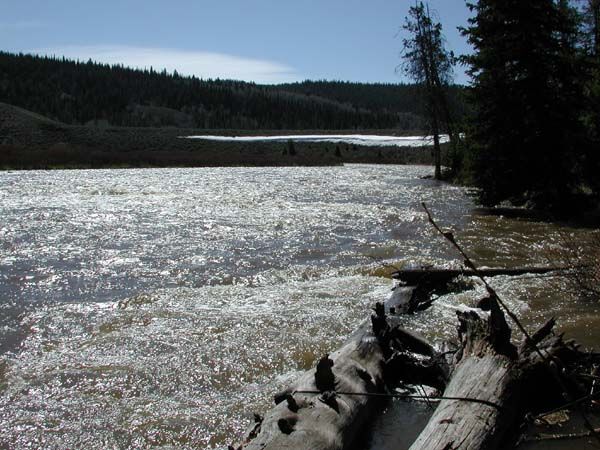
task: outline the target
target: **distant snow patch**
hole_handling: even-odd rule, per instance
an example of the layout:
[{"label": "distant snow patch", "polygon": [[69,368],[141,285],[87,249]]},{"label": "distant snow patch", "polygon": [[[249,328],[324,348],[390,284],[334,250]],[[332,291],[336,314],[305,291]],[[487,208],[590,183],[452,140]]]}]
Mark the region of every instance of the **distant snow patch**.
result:
[{"label": "distant snow patch", "polygon": [[[191,139],[197,139],[213,141],[240,142],[285,142],[291,140],[297,142],[323,142],[353,144],[367,146],[386,146],[409,147],[416,147],[429,146],[433,144],[433,136],[409,136],[399,137],[395,136],[363,135],[358,134],[356,135],[289,135],[267,136],[222,136],[208,135],[186,136],[182,138]],[[440,141],[444,143],[449,141],[448,135],[442,135]]]}]

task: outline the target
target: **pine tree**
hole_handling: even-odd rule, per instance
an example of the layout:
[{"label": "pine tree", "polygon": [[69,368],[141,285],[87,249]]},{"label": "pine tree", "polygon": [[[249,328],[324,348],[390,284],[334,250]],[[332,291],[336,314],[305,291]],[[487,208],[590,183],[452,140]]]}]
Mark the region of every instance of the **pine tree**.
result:
[{"label": "pine tree", "polygon": [[468,72],[472,80],[471,97],[474,109],[474,116],[471,139],[473,143],[475,184],[480,188],[480,202],[492,206],[506,199],[520,204],[529,201],[541,206],[558,206],[570,193],[576,180],[574,170],[575,163],[574,138],[579,137],[578,122],[580,89],[577,83],[574,40],[576,29],[571,9],[564,1],[542,0],[481,0],[468,6],[475,14],[464,31],[475,52],[463,58],[469,65]]},{"label": "pine tree", "polygon": [[586,154],[584,164],[584,176],[585,180],[595,193],[600,195],[600,77],[600,0],[587,0],[583,15],[583,46],[585,53],[587,72],[587,77],[585,81],[585,97],[586,103],[583,118],[587,131]]},{"label": "pine tree", "polygon": [[441,179],[441,155],[440,142],[441,124],[444,119],[449,127],[449,110],[446,97],[447,88],[452,76],[452,69],[453,55],[445,49],[441,23],[433,21],[429,10],[429,6],[419,1],[409,9],[409,15],[403,28],[410,33],[409,37],[403,40],[403,62],[402,67],[406,73],[424,89],[426,116],[434,142],[435,178]]}]

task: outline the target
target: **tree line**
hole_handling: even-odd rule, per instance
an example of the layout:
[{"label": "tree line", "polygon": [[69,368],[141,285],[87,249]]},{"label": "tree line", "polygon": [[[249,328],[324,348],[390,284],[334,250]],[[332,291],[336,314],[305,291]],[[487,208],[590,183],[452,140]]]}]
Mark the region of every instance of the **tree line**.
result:
[{"label": "tree line", "polygon": [[[94,124],[103,123],[118,126],[171,126],[192,128],[265,130],[270,129],[385,129],[418,130],[423,128],[423,115],[414,86],[406,84],[366,84],[321,81],[269,86],[230,80],[205,80],[162,71],[129,69],[121,66],[75,61],[59,58],[0,52],[0,101],[27,109],[68,124]],[[454,87],[458,104],[461,87]]]}]

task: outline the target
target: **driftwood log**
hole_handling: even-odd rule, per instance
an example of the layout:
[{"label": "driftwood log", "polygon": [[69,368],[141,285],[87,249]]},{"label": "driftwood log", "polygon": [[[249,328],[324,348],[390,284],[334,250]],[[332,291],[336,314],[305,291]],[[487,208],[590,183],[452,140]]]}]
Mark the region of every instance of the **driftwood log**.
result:
[{"label": "driftwood log", "polygon": [[415,286],[423,282],[425,282],[441,286],[460,276],[478,276],[491,277],[504,275],[509,276],[515,276],[527,274],[545,274],[558,271],[563,271],[571,269],[567,267],[529,267],[527,268],[498,268],[480,269],[476,271],[471,269],[440,269],[434,268],[412,269],[399,270],[392,273],[392,278],[396,279],[408,285]]},{"label": "driftwood log", "polygon": [[[543,267],[512,269],[478,269],[450,232],[444,232],[434,220],[427,206],[422,203],[430,223],[464,257],[465,270],[424,269],[398,271],[392,276],[411,287],[397,287],[387,305],[377,304],[370,323],[366,321],[339,350],[322,358],[314,371],[307,372],[292,386],[274,397],[276,405],[264,418],[258,416],[245,441],[234,449],[262,450],[267,449],[348,450],[354,446],[362,430],[378,407],[379,398],[394,395],[391,391],[398,382],[430,385],[442,393],[439,405],[410,450],[496,450],[517,442],[518,428],[530,414],[566,405],[579,407],[588,432],[600,441],[600,437],[588,419],[581,403],[600,397],[595,390],[600,378],[600,355],[582,353],[574,343],[565,342],[553,333],[554,319],[550,320],[531,336],[483,277],[501,275],[542,274],[569,268]],[[431,294],[460,275],[480,277],[489,295],[478,303],[479,310],[458,311],[460,345],[456,350],[440,354],[424,339],[395,324],[395,315],[417,313],[431,305]],[[525,337],[518,348],[514,343],[503,309]]]},{"label": "driftwood log", "polygon": [[600,355],[580,352],[576,345],[553,334],[554,320],[550,321],[518,346],[511,337],[511,330],[496,299],[487,299],[484,310],[470,310],[458,313],[460,346],[455,350],[441,354],[423,338],[396,325],[399,315],[418,311],[421,305],[414,295],[415,287],[398,287],[385,305],[377,304],[370,321],[365,321],[339,350],[322,358],[315,369],[306,373],[293,385],[275,396],[275,406],[262,418],[258,416],[245,441],[229,449],[242,450],[285,449],[338,450],[353,448],[368,423],[380,409],[382,397],[390,396],[398,383],[429,385],[441,393],[439,404],[427,425],[409,450],[490,450],[505,448],[516,441],[526,415],[545,411],[575,399],[585,397],[594,392],[592,381],[577,379],[577,373],[589,372],[591,365],[600,363]]},{"label": "driftwood log", "polygon": [[[359,395],[364,394],[385,394],[389,383],[403,377],[397,371],[403,371],[406,379],[423,378],[430,379],[432,384],[444,386],[445,373],[433,360],[436,356],[435,350],[425,340],[414,334],[391,325],[392,317],[403,309],[412,296],[412,288],[398,288],[392,297],[384,304],[378,304],[370,321],[365,321],[340,349],[320,359],[316,369],[305,373],[289,388],[275,396],[275,406],[262,418],[258,417],[245,442],[232,448],[251,450],[279,450],[286,449],[303,450],[336,450],[349,449],[381,405],[382,399],[376,395]],[[386,362],[395,355],[392,372]]]},{"label": "driftwood log", "polygon": [[540,275],[568,270],[571,268],[566,267],[528,267],[526,268],[499,268],[479,269],[477,270],[465,268],[461,269],[447,269],[433,268],[411,269],[400,270],[392,273],[392,278],[398,280],[401,284],[414,287],[411,299],[404,306],[403,313],[408,314],[412,314],[426,309],[431,306],[434,300],[433,293],[444,293],[450,290],[454,290],[457,286],[449,286],[451,282],[460,276],[473,277],[516,276],[526,274]]},{"label": "driftwood log", "polygon": [[[461,348],[455,355],[451,369],[450,380],[443,394],[443,398],[426,426],[409,450],[475,450],[507,448],[518,440],[520,427],[526,414],[553,403],[560,404],[565,397],[585,395],[585,391],[567,375],[586,355],[580,352],[574,343],[563,341],[562,336],[553,336],[554,319],[549,321],[527,341],[516,347],[511,341],[511,331],[497,303],[491,302],[489,315],[472,311],[458,313]],[[452,400],[455,398],[468,398],[474,401]]]},{"label": "driftwood log", "polygon": [[498,306],[492,309],[489,319],[485,320],[475,312],[459,313],[461,345],[461,351],[455,356],[455,364],[450,381],[444,393],[444,397],[476,399],[482,403],[467,402],[458,400],[442,400],[425,428],[410,450],[425,449],[429,450],[472,449],[496,449],[505,438],[508,430],[513,428],[518,421],[518,400],[519,392],[517,367],[518,363],[517,350],[510,342],[510,331]]}]

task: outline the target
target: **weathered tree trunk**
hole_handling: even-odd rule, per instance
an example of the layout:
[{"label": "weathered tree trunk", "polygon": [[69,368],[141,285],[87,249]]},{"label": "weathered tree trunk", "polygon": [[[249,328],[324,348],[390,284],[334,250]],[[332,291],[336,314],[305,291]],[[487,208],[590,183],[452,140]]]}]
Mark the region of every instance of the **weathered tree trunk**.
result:
[{"label": "weathered tree trunk", "polygon": [[566,267],[526,267],[522,268],[506,269],[502,268],[480,269],[476,272],[471,269],[412,269],[400,270],[392,273],[392,278],[400,280],[408,285],[415,286],[424,281],[440,286],[461,275],[466,276],[475,276],[479,275],[489,277],[504,275],[509,276],[516,276],[526,274],[544,274],[556,271],[562,271],[570,269]]},{"label": "weathered tree trunk", "polygon": [[516,397],[518,393],[515,377],[515,370],[517,363],[517,352],[515,347],[510,344],[510,330],[497,306],[492,309],[489,321],[484,321],[475,312],[459,313],[460,326],[459,331],[462,342],[462,350],[459,359],[443,397],[476,399],[478,402],[458,400],[442,400],[435,411],[428,424],[410,450],[488,449],[492,450],[497,448],[505,437],[505,433],[518,419]]},{"label": "weathered tree trunk", "polygon": [[[427,425],[409,450],[492,450],[502,448],[514,439],[525,412],[554,396],[558,403],[564,402],[562,394],[569,383],[570,397],[577,398],[590,393],[589,386],[582,390],[578,380],[562,378],[576,367],[579,372],[583,358],[590,364],[591,354],[582,354],[573,343],[564,343],[561,336],[552,335],[555,320],[550,320],[518,348],[511,341],[511,331],[496,300],[488,299],[488,312],[458,312],[460,345],[452,357],[439,353],[424,339],[395,325],[398,316],[420,308],[413,295],[414,287],[398,287],[385,305],[377,304],[370,322],[366,320],[340,349],[320,360],[316,369],[305,373],[296,383],[275,396],[276,406],[262,418],[258,418],[246,441],[235,448],[249,450],[343,450],[351,448],[359,438],[364,427],[380,407],[381,395],[388,392],[387,388],[400,382],[432,386],[443,393],[440,403]],[[452,359],[449,366],[446,358]],[[600,360],[599,354],[593,362]]]},{"label": "weathered tree trunk", "polygon": [[[381,398],[374,396],[344,395],[343,392],[358,394],[384,393],[391,372],[386,369],[385,361],[390,355],[389,342],[393,339],[402,341],[406,350],[426,355],[419,358],[405,358],[402,368],[411,376],[424,373],[426,378],[429,368],[423,365],[423,359],[436,353],[432,347],[416,335],[398,330],[392,330],[385,318],[385,312],[401,311],[405,303],[410,301],[412,288],[398,288],[390,300],[376,310],[377,314],[369,321],[365,321],[340,349],[322,359],[315,369],[305,373],[298,381],[275,397],[276,406],[265,415],[264,419],[257,421],[246,442],[240,445],[238,449],[255,450],[278,450],[287,449],[302,450],[339,450],[349,448],[361,433],[363,425],[368,421],[381,403]],[[439,370],[431,366],[434,374]]]},{"label": "weathered tree trunk", "polygon": [[347,448],[347,444],[355,439],[361,428],[372,413],[378,399],[358,396],[338,396],[330,398],[314,394],[296,393],[296,391],[304,391],[335,390],[362,393],[383,392],[384,356],[376,338],[363,325],[349,340],[344,346],[320,362],[321,365],[329,366],[334,375],[333,384],[328,390],[318,385],[314,371],[307,372],[290,388],[276,396],[277,405],[268,412],[260,424],[255,437],[247,444],[240,447],[246,449],[311,449],[318,450]]},{"label": "weathered tree trunk", "polygon": [[[531,345],[522,345],[519,350],[511,343],[510,336],[511,332],[497,303],[493,301],[488,319],[474,312],[458,313],[460,325],[461,350],[455,355],[455,364],[441,401],[427,425],[409,450],[494,450],[516,441],[518,426],[523,418],[522,414],[535,400],[536,395],[541,391],[549,398],[563,393],[553,377],[552,368],[547,362],[554,359],[561,364],[577,358],[577,349],[564,344],[561,337],[548,338],[540,351],[543,359]],[[537,345],[549,336],[555,323],[552,319],[532,337],[532,342]]]},{"label": "weathered tree trunk", "polygon": [[[373,411],[377,399],[357,396],[337,396],[330,399],[314,394],[296,393],[296,391],[319,391],[314,370],[306,373],[290,388],[276,396],[277,405],[268,412],[260,424],[255,437],[247,444],[240,447],[246,449],[312,449],[317,450],[346,448],[347,444],[356,438],[356,434]],[[364,325],[349,340],[344,346],[320,362],[321,365],[329,366],[334,375],[334,385],[323,391],[336,390],[363,393],[383,392],[383,372],[384,356],[377,340]]]}]

